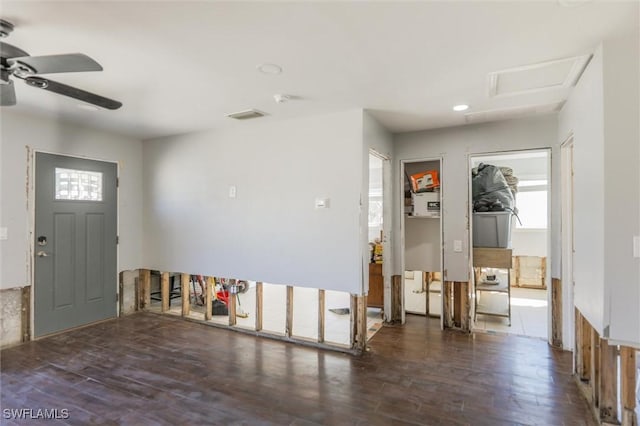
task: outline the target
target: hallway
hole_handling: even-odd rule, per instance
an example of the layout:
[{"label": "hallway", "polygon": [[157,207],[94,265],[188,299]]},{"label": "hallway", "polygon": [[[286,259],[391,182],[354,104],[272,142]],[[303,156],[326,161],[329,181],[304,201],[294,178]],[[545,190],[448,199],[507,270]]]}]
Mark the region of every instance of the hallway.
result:
[{"label": "hallway", "polygon": [[[412,424],[435,425],[499,425],[504,424],[595,425],[571,375],[571,353],[553,350],[542,340],[514,336],[481,334],[471,335],[439,331],[437,319],[409,316],[407,326],[383,327],[370,341],[370,351],[359,357],[260,338],[152,313],[138,313],[7,349],[1,352],[2,407],[6,409],[68,409],[68,419],[61,419],[55,424],[167,424],[388,425]],[[25,424],[29,422],[9,420],[3,417],[2,424]]]}]

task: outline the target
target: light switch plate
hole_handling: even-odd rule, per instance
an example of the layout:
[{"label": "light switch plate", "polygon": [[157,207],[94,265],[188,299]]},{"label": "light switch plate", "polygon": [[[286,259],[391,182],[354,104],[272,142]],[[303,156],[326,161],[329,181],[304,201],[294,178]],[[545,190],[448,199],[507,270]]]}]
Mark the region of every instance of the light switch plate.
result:
[{"label": "light switch plate", "polygon": [[236,198],[237,194],[237,189],[235,185],[233,185],[229,187],[229,198]]},{"label": "light switch plate", "polygon": [[0,227],[0,240],[7,240],[8,238],[8,228],[4,227]]},{"label": "light switch plate", "polygon": [[454,252],[462,252],[462,241],[460,240],[454,240],[453,243],[454,243],[454,247],[453,248]]}]

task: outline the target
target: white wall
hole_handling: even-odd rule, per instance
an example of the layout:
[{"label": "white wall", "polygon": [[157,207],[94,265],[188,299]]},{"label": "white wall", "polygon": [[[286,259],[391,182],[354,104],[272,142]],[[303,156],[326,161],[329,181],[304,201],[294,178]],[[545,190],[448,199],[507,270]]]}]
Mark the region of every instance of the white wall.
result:
[{"label": "white wall", "polygon": [[[557,116],[552,115],[528,119],[479,124],[395,135],[395,162],[443,156],[443,163],[441,173],[442,208],[444,235],[444,267],[447,273],[445,280],[456,281],[469,281],[469,262],[468,205],[470,172],[469,167],[469,156],[473,154],[552,147],[552,169],[556,169],[554,165],[558,148],[557,137]],[[553,239],[554,259],[560,247],[559,228],[559,215],[552,215],[551,234]],[[400,211],[402,199],[402,188],[399,188],[400,177],[397,170],[393,181],[396,185],[395,210]],[[453,253],[453,240],[463,240],[463,253]],[[400,273],[400,256],[396,253],[394,267],[396,275]],[[552,175],[552,192],[558,192],[560,186]],[[559,277],[559,266],[552,264],[552,272],[556,271]],[[399,219],[393,227],[399,229]],[[554,203],[551,208],[560,209]]]},{"label": "white wall", "polygon": [[632,255],[632,236],[640,234],[639,218],[640,182],[638,162],[640,133],[638,124],[640,97],[638,46],[638,33],[606,41],[595,50],[594,57],[561,113],[559,123],[559,139],[574,133],[574,175],[575,291],[575,305],[600,334],[619,342],[640,345],[640,284],[639,261]]},{"label": "white wall", "polygon": [[[236,123],[233,128],[144,141],[144,208],[145,226],[144,267],[166,271],[192,273],[360,293],[362,280],[361,213],[360,201],[363,182],[364,163],[362,141],[362,110],[355,110],[323,116],[276,122],[266,119]],[[330,209],[314,209],[315,197],[330,198]],[[229,198],[229,188],[236,185],[237,198]]]},{"label": "white wall", "polygon": [[640,235],[639,219],[640,165],[637,160],[640,149],[640,33],[638,29],[639,16],[636,12],[636,30],[634,34],[605,41],[603,45],[604,125],[604,227],[605,319],[610,324],[609,339],[640,345],[640,274],[638,269],[640,259],[633,258],[633,235]]},{"label": "white wall", "polygon": [[[141,212],[142,184],[140,167],[142,163],[142,147],[140,141],[61,122],[57,120],[20,114],[3,107],[1,118],[1,140],[0,177],[1,189],[0,226],[8,228],[8,240],[0,241],[2,266],[0,278],[0,288],[7,288],[29,285],[30,278],[28,268],[30,238],[28,234],[32,212],[27,204],[27,146],[34,150],[118,162],[120,179],[119,202],[119,270],[138,268],[141,260],[142,220]],[[112,113],[108,111],[100,111],[100,115]]]},{"label": "white wall", "polygon": [[546,257],[548,249],[547,246],[547,229],[520,229],[512,225],[511,233],[511,237],[513,252],[513,256],[533,256]]}]

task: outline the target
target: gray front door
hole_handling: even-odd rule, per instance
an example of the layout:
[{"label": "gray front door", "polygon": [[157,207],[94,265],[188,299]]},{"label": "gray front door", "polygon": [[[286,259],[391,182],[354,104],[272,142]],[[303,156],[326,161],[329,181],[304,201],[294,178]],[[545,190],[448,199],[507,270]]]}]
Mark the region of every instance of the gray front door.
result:
[{"label": "gray front door", "polygon": [[35,237],[34,336],[40,336],[116,316],[117,258],[117,167],[115,163],[110,163],[42,153],[36,153],[35,204]]}]

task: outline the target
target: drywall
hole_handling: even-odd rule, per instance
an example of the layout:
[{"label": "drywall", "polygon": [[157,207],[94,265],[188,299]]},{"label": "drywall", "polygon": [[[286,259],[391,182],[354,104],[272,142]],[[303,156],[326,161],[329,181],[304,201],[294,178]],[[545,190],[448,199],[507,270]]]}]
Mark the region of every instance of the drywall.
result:
[{"label": "drywall", "polygon": [[[472,125],[395,135],[395,161],[442,157],[441,182],[444,243],[444,267],[446,271],[446,280],[455,281],[469,281],[469,270],[468,201],[470,172],[469,167],[469,156],[473,154],[552,147],[552,165],[555,161],[555,153],[559,149],[557,141],[557,117],[553,115],[534,118]],[[551,230],[554,241],[552,245],[554,258],[559,251],[559,222],[552,219]],[[401,212],[402,190],[399,186],[400,178],[397,171],[394,178],[395,185],[395,210]],[[464,249],[459,253],[453,251],[453,240],[462,240]],[[394,267],[395,273],[400,273],[400,258],[396,252]],[[552,192],[559,191],[559,186],[552,175]],[[400,229],[399,217],[395,218],[394,229]],[[551,266],[559,270],[559,265]],[[400,244],[396,235],[396,244]]]},{"label": "drywall", "polygon": [[[362,279],[361,210],[360,201],[363,184],[362,109],[328,115],[275,122],[268,118],[235,123],[230,128],[152,140],[143,142],[144,162],[144,267],[173,272],[183,272],[307,287],[313,287],[360,293]],[[329,208],[315,209],[315,198],[329,199]],[[228,196],[235,187],[235,199]]]},{"label": "drywall", "polygon": [[559,116],[559,133],[558,140],[566,140],[572,133],[574,140],[574,236],[575,245],[574,262],[574,301],[575,305],[599,334],[603,335],[604,301],[604,181],[601,176],[604,166],[604,123],[603,118],[602,45],[595,50],[591,61],[561,112]]},{"label": "drywall", "polygon": [[547,230],[543,229],[519,229],[515,227],[512,227],[511,234],[512,247],[514,256],[533,256],[546,257],[548,249],[547,246]]},{"label": "drywall", "polygon": [[[27,205],[27,184],[28,160],[27,146],[34,150],[118,162],[120,179],[119,200],[119,230],[120,240],[118,261],[120,270],[137,268],[141,260],[142,221],[141,210],[142,186],[140,166],[142,162],[142,147],[140,141],[61,122],[57,120],[25,115],[4,109],[1,116],[1,137],[2,155],[0,159],[1,169],[1,220],[0,227],[8,227],[8,239],[0,242],[1,248],[2,274],[0,278],[0,288],[18,287],[30,284],[30,278],[28,269],[29,253],[29,232],[32,215],[32,205]],[[94,114],[108,114],[113,112],[101,111]]]},{"label": "drywall", "polygon": [[633,258],[632,237],[640,233],[638,221],[640,191],[638,163],[640,133],[638,122],[640,98],[638,77],[640,73],[638,37],[637,33],[605,41],[596,49],[591,62],[561,113],[559,123],[559,140],[573,133],[574,147],[574,233],[575,237],[574,276],[575,282],[574,297],[576,306],[599,334],[619,342],[640,345],[640,312],[637,307],[640,296],[640,276],[637,258]]},{"label": "drywall", "polygon": [[636,30],[633,34],[603,41],[604,144],[604,233],[605,317],[609,322],[609,339],[640,345],[640,310],[637,302],[640,298],[640,274],[638,270],[640,259],[633,257],[633,235],[640,235],[639,218],[640,168],[637,160],[640,149],[640,31],[638,27],[638,13],[636,13]]}]

